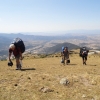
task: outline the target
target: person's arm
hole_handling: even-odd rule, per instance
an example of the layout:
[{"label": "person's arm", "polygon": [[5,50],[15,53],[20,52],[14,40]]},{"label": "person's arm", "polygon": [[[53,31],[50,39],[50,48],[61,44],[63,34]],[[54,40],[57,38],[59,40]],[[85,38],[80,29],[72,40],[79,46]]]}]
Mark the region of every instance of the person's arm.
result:
[{"label": "person's arm", "polygon": [[11,61],[10,56],[11,58],[11,53],[9,51],[9,61]]},{"label": "person's arm", "polygon": [[10,59],[12,52],[9,48],[9,59],[8,57],[9,61],[11,61],[11,57]]}]

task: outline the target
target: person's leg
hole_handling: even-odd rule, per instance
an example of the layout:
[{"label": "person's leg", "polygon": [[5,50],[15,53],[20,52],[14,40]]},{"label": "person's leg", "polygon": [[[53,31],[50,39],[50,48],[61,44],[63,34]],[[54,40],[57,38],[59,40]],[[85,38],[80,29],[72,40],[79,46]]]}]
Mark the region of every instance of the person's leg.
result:
[{"label": "person's leg", "polygon": [[84,66],[84,56],[82,56],[83,64]]},{"label": "person's leg", "polygon": [[19,56],[14,57],[16,58],[16,70],[17,70],[21,69],[20,58]]},{"label": "person's leg", "polygon": [[68,66],[68,56],[66,59],[66,63]]},{"label": "person's leg", "polygon": [[69,56],[68,55],[65,56],[66,63],[68,66],[68,62]]},{"label": "person's leg", "polygon": [[62,61],[64,64],[64,56],[62,56]]},{"label": "person's leg", "polygon": [[67,59],[68,59],[66,55],[65,58],[65,64],[69,65],[68,64]]},{"label": "person's leg", "polygon": [[64,63],[63,63],[65,66],[65,61],[66,59],[64,55]]},{"label": "person's leg", "polygon": [[85,57],[85,62],[84,60],[85,64],[86,66],[87,56],[85,56]]},{"label": "person's leg", "polygon": [[68,65],[68,59],[66,59],[66,65]]}]

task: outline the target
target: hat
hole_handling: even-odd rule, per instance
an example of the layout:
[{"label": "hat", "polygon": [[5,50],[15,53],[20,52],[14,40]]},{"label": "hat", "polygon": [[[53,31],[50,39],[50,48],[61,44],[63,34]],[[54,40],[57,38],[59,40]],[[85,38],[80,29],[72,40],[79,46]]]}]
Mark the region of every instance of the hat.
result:
[{"label": "hat", "polygon": [[15,47],[15,45],[14,44],[10,44],[9,48],[12,49],[16,48]]}]

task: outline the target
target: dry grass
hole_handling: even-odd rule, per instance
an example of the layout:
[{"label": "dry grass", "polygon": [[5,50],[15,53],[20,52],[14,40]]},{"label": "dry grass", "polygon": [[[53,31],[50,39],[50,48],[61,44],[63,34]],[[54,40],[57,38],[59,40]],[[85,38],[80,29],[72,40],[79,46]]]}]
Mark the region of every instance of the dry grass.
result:
[{"label": "dry grass", "polygon": [[[7,65],[7,61],[0,61],[0,100],[100,100],[100,56],[98,55],[93,55],[88,57],[87,65],[82,65],[82,60],[79,56],[78,54],[71,54],[70,57],[71,63],[68,65],[64,65],[60,63],[61,57],[40,58],[36,59],[28,58],[23,60],[23,70],[21,71],[15,70],[15,61],[12,62],[14,62],[14,66],[12,67],[8,67]],[[69,84],[65,86],[60,84],[60,80],[65,77],[69,80],[70,83]],[[49,89],[46,93],[42,91],[43,87]]]}]

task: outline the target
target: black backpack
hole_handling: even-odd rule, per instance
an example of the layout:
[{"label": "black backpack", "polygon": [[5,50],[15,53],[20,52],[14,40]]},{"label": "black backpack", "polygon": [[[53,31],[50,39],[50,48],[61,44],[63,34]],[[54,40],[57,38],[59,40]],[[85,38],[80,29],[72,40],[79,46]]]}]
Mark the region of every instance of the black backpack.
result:
[{"label": "black backpack", "polygon": [[19,38],[15,38],[13,42],[11,43],[14,44],[17,49],[19,47],[21,49],[21,53],[24,53],[25,51],[25,46],[23,40]]},{"label": "black backpack", "polygon": [[88,51],[86,47],[82,47],[81,49],[80,47],[80,57],[84,56],[88,56]]}]

